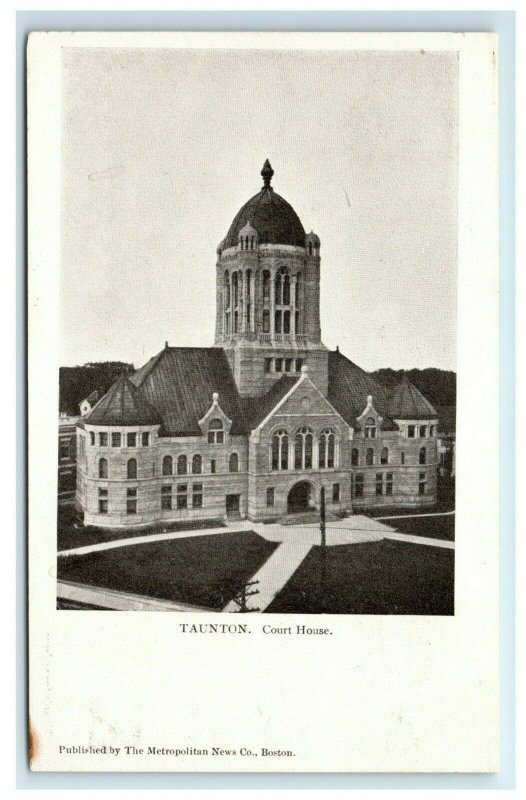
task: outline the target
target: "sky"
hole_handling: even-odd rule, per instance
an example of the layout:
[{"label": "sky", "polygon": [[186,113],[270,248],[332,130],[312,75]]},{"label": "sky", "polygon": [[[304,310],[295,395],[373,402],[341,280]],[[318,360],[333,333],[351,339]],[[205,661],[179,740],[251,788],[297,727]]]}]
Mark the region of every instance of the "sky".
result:
[{"label": "sky", "polygon": [[314,230],[321,239],[321,322],[323,343],[339,350],[366,370],[436,367],[455,370],[456,336],[457,197],[457,54],[424,52],[268,51],[66,48],[63,59],[61,318],[61,365],[110,360],[133,362],[137,368],[164,346],[212,346],[214,337],[216,248],[240,207],[262,187],[261,168],[268,157],[275,172],[271,185],[296,209],[306,231]]}]

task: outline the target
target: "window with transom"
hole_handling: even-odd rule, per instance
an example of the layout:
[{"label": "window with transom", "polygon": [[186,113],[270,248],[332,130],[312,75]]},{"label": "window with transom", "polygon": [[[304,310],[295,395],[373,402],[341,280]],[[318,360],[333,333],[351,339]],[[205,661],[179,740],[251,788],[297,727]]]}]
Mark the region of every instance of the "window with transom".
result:
[{"label": "window with transom", "polygon": [[303,427],[296,433],[294,447],[294,469],[312,469],[313,463],[313,433],[311,429],[307,427]]},{"label": "window with transom", "polygon": [[326,429],[321,433],[319,443],[319,468],[334,468],[336,463],[336,443],[335,434],[332,429]]},{"label": "window with transom", "polygon": [[209,444],[224,444],[224,434],[223,423],[221,419],[215,418],[210,421],[208,428],[208,435],[207,439]]},{"label": "window with transom", "polygon": [[270,448],[270,465],[272,471],[287,470],[288,468],[288,460],[289,438],[287,431],[282,429],[277,431],[272,438]]}]

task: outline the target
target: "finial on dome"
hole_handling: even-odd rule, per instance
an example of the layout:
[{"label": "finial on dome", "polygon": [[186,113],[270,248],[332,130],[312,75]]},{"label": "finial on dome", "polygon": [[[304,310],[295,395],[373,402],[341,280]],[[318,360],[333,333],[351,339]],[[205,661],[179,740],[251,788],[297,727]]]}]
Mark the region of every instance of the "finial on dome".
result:
[{"label": "finial on dome", "polygon": [[264,180],[264,184],[263,189],[271,189],[270,182],[274,174],[274,172],[268,159],[266,159],[260,174],[261,174]]}]

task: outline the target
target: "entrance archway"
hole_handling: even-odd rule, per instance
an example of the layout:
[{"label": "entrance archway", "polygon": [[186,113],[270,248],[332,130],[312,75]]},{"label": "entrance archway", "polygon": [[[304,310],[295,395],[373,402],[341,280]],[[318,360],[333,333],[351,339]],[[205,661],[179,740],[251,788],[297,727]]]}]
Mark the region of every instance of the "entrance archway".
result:
[{"label": "entrance archway", "polygon": [[297,513],[302,513],[315,510],[315,488],[309,481],[301,481],[293,486],[288,494],[287,507],[287,511],[292,514]]}]

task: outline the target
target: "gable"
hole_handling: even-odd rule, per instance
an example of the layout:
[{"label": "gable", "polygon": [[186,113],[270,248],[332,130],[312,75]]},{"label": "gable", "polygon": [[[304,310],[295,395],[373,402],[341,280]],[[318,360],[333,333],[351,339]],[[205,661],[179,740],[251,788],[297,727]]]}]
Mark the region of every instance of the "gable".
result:
[{"label": "gable", "polygon": [[349,431],[349,426],[337,411],[308,377],[305,371],[300,378],[261,422],[255,430],[257,434],[269,431],[277,426],[282,424],[290,429],[308,425],[314,429],[320,429],[330,424],[338,427],[342,435]]}]

